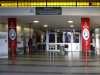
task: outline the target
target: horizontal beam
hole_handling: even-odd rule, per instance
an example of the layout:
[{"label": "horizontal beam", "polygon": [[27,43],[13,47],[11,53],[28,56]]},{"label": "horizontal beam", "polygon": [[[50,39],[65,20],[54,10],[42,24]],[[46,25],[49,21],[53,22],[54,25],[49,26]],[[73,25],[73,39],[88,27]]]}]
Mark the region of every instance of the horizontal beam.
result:
[{"label": "horizontal beam", "polygon": [[[62,8],[62,14],[60,15],[66,16],[64,15],[69,16],[100,16],[100,8]],[[0,16],[32,16],[36,15],[36,9],[34,8],[0,8]]]},{"label": "horizontal beam", "polygon": [[0,16],[31,16],[35,15],[35,8],[0,8]]},{"label": "horizontal beam", "polygon": [[73,16],[100,16],[100,8],[62,8],[62,15]]}]

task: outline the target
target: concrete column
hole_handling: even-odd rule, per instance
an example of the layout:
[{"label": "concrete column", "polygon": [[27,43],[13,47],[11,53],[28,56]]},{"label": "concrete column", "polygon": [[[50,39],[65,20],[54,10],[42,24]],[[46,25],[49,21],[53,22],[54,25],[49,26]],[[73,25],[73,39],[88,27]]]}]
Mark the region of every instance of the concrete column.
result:
[{"label": "concrete column", "polygon": [[49,32],[47,30],[46,35],[46,49],[48,52],[49,48]]},{"label": "concrete column", "polygon": [[82,16],[81,22],[82,34],[82,52],[86,53],[84,54],[86,55],[89,51],[90,53],[90,18],[86,17],[87,18],[83,17]]},{"label": "concrete column", "polygon": [[14,57],[16,56],[16,52],[17,42],[17,37],[16,24],[16,18],[8,18],[8,44],[10,52],[9,50],[10,54],[11,55],[9,56]]}]

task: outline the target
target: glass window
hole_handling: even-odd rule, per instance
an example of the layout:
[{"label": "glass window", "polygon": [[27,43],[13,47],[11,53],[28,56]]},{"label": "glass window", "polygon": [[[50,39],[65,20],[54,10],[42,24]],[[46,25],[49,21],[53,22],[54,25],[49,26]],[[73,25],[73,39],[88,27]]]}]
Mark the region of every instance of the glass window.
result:
[{"label": "glass window", "polygon": [[79,34],[74,34],[73,37],[74,43],[79,43]]},{"label": "glass window", "polygon": [[71,43],[71,32],[66,32],[65,35],[65,43]]},{"label": "glass window", "polygon": [[60,49],[60,45],[57,45],[57,49],[59,50]]},{"label": "glass window", "polygon": [[55,43],[55,34],[49,34],[49,43]]},{"label": "glass window", "polygon": [[57,35],[57,43],[62,43],[63,41],[63,33],[58,32]]}]

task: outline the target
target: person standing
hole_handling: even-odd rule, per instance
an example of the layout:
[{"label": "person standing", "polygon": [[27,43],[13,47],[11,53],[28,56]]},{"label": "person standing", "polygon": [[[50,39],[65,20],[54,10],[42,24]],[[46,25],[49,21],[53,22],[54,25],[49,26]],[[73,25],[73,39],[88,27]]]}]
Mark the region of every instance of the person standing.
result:
[{"label": "person standing", "polygon": [[29,55],[32,55],[32,44],[33,46],[32,38],[29,38],[28,44],[29,50]]},{"label": "person standing", "polygon": [[23,46],[24,50],[24,54],[25,56],[27,52],[26,49],[26,40],[24,36],[23,41]]}]

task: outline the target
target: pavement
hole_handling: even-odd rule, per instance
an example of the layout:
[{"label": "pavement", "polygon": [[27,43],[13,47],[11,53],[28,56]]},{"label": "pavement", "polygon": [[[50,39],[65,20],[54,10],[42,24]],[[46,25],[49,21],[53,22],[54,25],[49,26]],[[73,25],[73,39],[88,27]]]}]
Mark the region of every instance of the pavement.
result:
[{"label": "pavement", "polygon": [[96,56],[85,56],[77,55],[80,53],[69,53],[69,55],[61,55],[54,53],[50,53],[48,54],[37,54],[30,56],[19,56],[13,59],[0,59],[0,75],[100,75],[100,57]]}]

